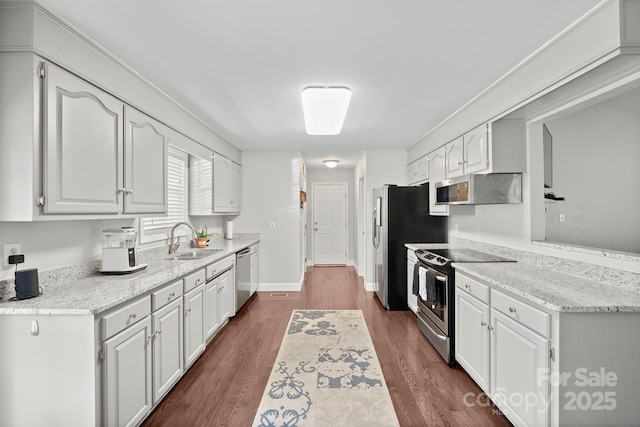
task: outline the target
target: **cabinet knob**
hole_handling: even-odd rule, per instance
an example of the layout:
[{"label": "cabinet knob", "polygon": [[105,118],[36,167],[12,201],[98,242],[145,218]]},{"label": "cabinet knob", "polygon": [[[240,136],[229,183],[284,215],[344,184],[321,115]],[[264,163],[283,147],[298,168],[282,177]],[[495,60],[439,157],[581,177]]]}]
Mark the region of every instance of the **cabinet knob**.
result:
[{"label": "cabinet knob", "polygon": [[155,334],[160,335],[161,334],[161,330],[159,330],[155,332]]},{"label": "cabinet knob", "polygon": [[134,319],[138,316],[134,313],[133,313],[128,316],[132,319]]},{"label": "cabinet knob", "polygon": [[129,189],[125,189],[124,192],[126,194],[133,194],[133,190]]},{"label": "cabinet knob", "polygon": [[468,289],[472,288],[471,287],[469,284],[465,284],[465,288]]},{"label": "cabinet knob", "polygon": [[487,325],[488,329],[489,331],[490,329],[490,331],[494,329],[493,327],[489,325],[488,327]]},{"label": "cabinet knob", "polygon": [[175,292],[173,292],[169,294],[169,297],[172,298],[176,295]]},{"label": "cabinet knob", "polygon": [[483,321],[481,321],[481,326],[487,326],[487,323]]},{"label": "cabinet knob", "polygon": [[124,193],[126,190],[125,188],[121,188],[117,190],[119,194],[120,193]]},{"label": "cabinet knob", "polygon": [[515,313],[516,311],[516,309],[512,307],[509,307],[509,312],[511,313]]}]

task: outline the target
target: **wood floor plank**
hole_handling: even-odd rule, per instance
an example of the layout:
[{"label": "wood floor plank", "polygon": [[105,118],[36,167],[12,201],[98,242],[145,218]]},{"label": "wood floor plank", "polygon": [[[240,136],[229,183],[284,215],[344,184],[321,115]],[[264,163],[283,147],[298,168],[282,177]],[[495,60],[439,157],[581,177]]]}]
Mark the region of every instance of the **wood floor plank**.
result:
[{"label": "wood floor plank", "polygon": [[293,309],[362,309],[401,426],[510,426],[509,421],[492,406],[465,403],[465,395],[473,396],[472,403],[482,392],[460,367],[448,367],[418,329],[415,315],[408,311],[384,311],[373,292],[364,292],[362,280],[351,267],[309,267],[302,291],[281,293],[261,292],[255,294],[236,316],[214,337],[203,354],[173,389],[149,416],[142,426],[251,426],[266,385]]}]

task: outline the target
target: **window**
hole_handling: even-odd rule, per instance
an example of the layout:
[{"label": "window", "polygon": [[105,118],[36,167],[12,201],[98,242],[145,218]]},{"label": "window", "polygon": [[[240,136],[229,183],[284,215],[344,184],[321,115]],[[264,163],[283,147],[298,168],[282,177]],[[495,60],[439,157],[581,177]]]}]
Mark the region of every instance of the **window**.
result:
[{"label": "window", "polygon": [[[140,243],[146,243],[164,240],[169,238],[171,228],[178,222],[184,222],[188,220],[188,208],[187,204],[188,188],[188,154],[170,145],[168,153],[168,208],[166,216],[156,217],[146,217],[140,219]],[[176,235],[186,235],[185,227],[181,227],[176,231]]]}]

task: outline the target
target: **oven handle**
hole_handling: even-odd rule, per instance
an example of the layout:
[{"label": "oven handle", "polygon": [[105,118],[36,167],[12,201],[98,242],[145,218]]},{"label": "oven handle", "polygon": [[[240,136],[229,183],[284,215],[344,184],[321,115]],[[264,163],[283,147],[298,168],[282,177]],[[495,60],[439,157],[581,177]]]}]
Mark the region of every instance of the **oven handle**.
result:
[{"label": "oven handle", "polygon": [[447,337],[438,333],[435,331],[433,329],[428,323],[429,322],[422,322],[422,324],[428,328],[432,334],[440,340],[442,341],[446,341],[447,339]]},{"label": "oven handle", "polygon": [[446,283],[447,281],[447,276],[443,276],[438,272],[424,263],[425,262],[419,262],[420,266],[433,273],[438,281]]}]

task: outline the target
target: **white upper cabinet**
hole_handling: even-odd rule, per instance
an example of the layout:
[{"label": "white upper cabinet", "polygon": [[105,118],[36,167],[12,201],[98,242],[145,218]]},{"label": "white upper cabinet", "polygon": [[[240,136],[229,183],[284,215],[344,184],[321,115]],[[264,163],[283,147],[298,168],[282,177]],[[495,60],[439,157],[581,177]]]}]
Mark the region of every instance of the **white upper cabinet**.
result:
[{"label": "white upper cabinet", "polygon": [[445,145],[446,156],[445,161],[445,174],[447,179],[474,173],[511,172],[525,172],[526,149],[525,144],[525,125],[523,120],[515,119],[502,119],[497,121],[479,126],[450,142]]},{"label": "white upper cabinet", "polygon": [[435,185],[436,183],[445,179],[445,147],[443,146],[438,149],[430,153],[428,157],[429,161],[429,174],[430,178],[429,185],[429,206],[431,215],[449,215],[449,205],[436,205],[436,196]]},{"label": "white upper cabinet", "polygon": [[445,145],[445,176],[442,178],[450,178],[463,175],[464,173],[464,150],[463,137],[459,137]]},{"label": "white upper cabinet", "polygon": [[240,189],[241,169],[240,165],[215,152],[213,159],[213,213],[240,213]]},{"label": "white upper cabinet", "polygon": [[168,130],[164,125],[123,103],[110,95],[53,65],[48,63],[45,86],[45,124],[43,157],[44,213],[79,214],[165,213],[167,208],[167,164]]},{"label": "white upper cabinet", "polygon": [[429,161],[428,156],[424,156],[419,159],[409,164],[407,168],[407,181],[408,185],[419,184],[429,179]]},{"label": "white upper cabinet", "polygon": [[44,145],[43,150],[45,213],[121,213],[123,208],[123,103],[93,86],[54,66],[49,65],[46,76]]},{"label": "white upper cabinet", "polygon": [[125,164],[124,187],[124,213],[163,213],[167,211],[167,166],[168,136],[169,132],[167,127],[143,113],[126,105],[125,110]]},{"label": "white upper cabinet", "polygon": [[210,156],[203,157],[190,155],[189,164],[189,215],[232,214],[240,212],[240,204],[241,166],[219,154],[211,152]]}]

